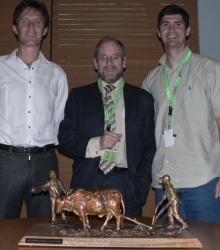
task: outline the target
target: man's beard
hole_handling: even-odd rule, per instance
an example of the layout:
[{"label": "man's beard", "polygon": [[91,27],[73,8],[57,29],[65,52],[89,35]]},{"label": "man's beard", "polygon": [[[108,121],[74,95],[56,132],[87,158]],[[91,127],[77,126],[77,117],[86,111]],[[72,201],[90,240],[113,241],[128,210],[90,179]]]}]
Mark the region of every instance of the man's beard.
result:
[{"label": "man's beard", "polygon": [[[104,69],[103,72],[100,72],[98,69],[98,74],[101,79],[105,82],[109,84],[113,84],[114,83],[119,79],[122,77],[123,73],[123,69],[121,69],[117,74],[110,78],[108,77],[104,74]],[[114,68],[113,66],[112,68]]]}]

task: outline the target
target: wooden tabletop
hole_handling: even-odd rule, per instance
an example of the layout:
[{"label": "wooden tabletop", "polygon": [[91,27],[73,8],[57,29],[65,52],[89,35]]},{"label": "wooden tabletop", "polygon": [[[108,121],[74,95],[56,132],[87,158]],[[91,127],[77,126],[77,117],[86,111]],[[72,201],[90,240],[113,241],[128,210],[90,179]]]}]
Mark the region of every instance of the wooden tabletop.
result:
[{"label": "wooden tabletop", "polygon": [[[29,218],[27,219],[22,219],[4,220],[0,221],[0,249],[3,250],[40,250],[63,250],[74,249],[73,248],[59,247],[33,247],[27,246],[29,247],[18,246],[18,244],[22,238],[33,225],[37,223],[50,223],[51,218]],[[202,250],[220,250],[220,224],[194,221],[187,221],[189,227],[187,230],[203,244]],[[138,220],[146,224],[151,225],[151,218],[139,217]],[[69,216],[68,220],[78,220],[78,218],[73,216]],[[85,249],[95,249],[89,247]],[[81,250],[84,248],[74,248]],[[97,223],[100,223],[100,220],[97,220]],[[188,250],[192,250],[192,248],[187,248]],[[96,221],[95,217],[93,221]],[[103,250],[100,247],[99,250]],[[163,220],[162,223],[166,221]],[[171,249],[175,250],[174,248]]]}]

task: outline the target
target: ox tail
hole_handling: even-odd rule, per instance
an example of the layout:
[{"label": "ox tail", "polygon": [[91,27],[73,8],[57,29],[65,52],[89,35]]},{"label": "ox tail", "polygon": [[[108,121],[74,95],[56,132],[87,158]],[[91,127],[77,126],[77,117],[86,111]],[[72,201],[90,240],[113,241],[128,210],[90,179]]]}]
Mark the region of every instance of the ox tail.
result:
[{"label": "ox tail", "polygon": [[125,204],[121,193],[121,199],[122,211],[122,215],[123,215],[121,219],[121,226],[123,226],[123,222],[125,217]]}]

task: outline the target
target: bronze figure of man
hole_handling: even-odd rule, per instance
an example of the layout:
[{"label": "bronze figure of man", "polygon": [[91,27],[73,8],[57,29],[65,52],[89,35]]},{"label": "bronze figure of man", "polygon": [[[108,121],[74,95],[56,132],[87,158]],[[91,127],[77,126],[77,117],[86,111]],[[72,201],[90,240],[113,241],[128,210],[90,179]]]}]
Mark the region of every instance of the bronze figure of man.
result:
[{"label": "bronze figure of man", "polygon": [[[42,190],[45,191],[49,191],[51,203],[52,219],[52,224],[55,224],[57,220],[56,213],[56,207],[55,209],[56,203],[56,199],[61,197],[61,194],[67,195],[70,193],[66,192],[66,191],[62,182],[62,181],[57,178],[57,175],[55,171],[54,170],[50,170],[49,173],[50,180],[43,185],[39,187],[33,188],[29,191],[33,192]],[[65,212],[63,212],[62,211],[61,216],[64,221],[66,221],[66,217]]]},{"label": "bronze figure of man", "polygon": [[168,209],[167,213],[168,219],[168,225],[167,229],[173,229],[174,227],[174,217],[181,225],[182,223],[182,229],[184,229],[188,227],[187,223],[181,218],[178,212],[179,208],[179,200],[174,189],[172,184],[170,182],[170,177],[169,175],[165,175],[161,178],[162,180],[162,184],[163,184],[165,188],[165,192],[161,200],[158,205],[158,207],[162,204],[164,200],[168,200],[168,203],[165,205]]}]

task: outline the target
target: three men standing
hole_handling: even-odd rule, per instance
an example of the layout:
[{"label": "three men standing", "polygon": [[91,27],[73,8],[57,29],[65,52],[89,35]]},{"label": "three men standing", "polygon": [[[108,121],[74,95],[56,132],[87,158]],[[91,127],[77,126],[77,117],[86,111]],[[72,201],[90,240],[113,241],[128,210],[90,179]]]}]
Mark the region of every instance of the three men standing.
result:
[{"label": "three men standing", "polygon": [[[165,174],[169,174],[179,197],[181,217],[189,219],[220,222],[220,192],[219,141],[220,119],[220,87],[219,83],[220,65],[212,59],[192,53],[186,45],[186,39],[190,34],[189,16],[180,6],[171,4],[164,8],[158,16],[158,34],[164,46],[165,52],[158,67],[152,71],[144,81],[143,86],[148,92],[124,82],[123,71],[126,66],[126,56],[123,44],[114,38],[106,37],[97,44],[94,59],[94,65],[99,77],[97,82],[72,90],[67,101],[65,118],[61,123],[59,131],[60,151],[74,158],[71,188],[104,188],[109,187],[119,189],[124,197],[128,216],[141,216],[142,206],[146,200],[151,181],[151,167],[155,152],[153,97],[155,101],[155,111],[157,152],[153,164],[153,185],[156,189],[156,198],[159,203],[164,191],[159,186],[159,178]],[[41,43],[48,30],[49,18],[45,5],[33,0],[24,0],[16,7],[13,17],[13,30],[18,39],[18,48],[9,55],[0,58],[0,179],[0,219],[18,218],[24,195],[27,208],[27,216],[49,216],[51,211],[49,198],[41,194],[32,195],[29,191],[32,186],[39,186],[47,181],[47,173],[52,169],[58,172],[57,160],[54,148],[57,143],[57,133],[60,122],[63,118],[63,111],[67,95],[67,81],[65,72],[57,65],[46,60],[40,50]]]}]

